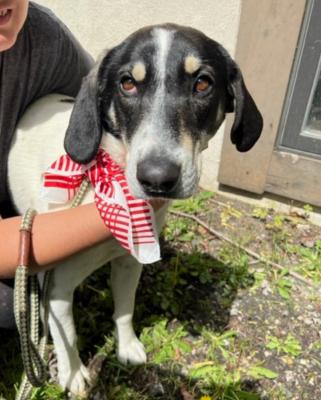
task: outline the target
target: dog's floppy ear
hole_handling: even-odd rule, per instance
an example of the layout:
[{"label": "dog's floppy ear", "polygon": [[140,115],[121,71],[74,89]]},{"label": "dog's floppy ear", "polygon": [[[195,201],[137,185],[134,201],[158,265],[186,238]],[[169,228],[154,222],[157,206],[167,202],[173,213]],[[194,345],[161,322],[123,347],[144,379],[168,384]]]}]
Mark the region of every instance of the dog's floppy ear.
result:
[{"label": "dog's floppy ear", "polygon": [[240,70],[236,63],[229,57],[227,58],[228,67],[228,91],[230,99],[229,99],[227,107],[227,112],[232,112],[234,109],[234,121],[231,130],[231,142],[236,145],[237,150],[241,152],[246,152],[252,148],[260,136],[263,128],[263,118],[246,87]]},{"label": "dog's floppy ear", "polygon": [[97,79],[98,72],[96,66],[83,81],[81,88],[76,98],[65,137],[64,146],[67,153],[74,161],[81,163],[88,163],[93,159],[97,152],[101,139],[102,132],[99,100],[98,96]]}]

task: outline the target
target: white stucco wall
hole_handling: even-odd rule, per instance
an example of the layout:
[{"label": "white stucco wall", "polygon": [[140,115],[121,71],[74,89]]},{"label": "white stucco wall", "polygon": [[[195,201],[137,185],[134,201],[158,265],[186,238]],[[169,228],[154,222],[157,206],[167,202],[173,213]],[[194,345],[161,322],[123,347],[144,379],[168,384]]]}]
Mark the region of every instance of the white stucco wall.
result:
[{"label": "white stucco wall", "polygon": [[[223,45],[232,55],[234,54],[239,22],[241,0],[64,0],[35,0],[40,4],[51,8],[57,16],[61,18],[87,50],[96,58],[103,49],[116,45],[132,32],[146,25],[168,22],[191,26],[200,30]],[[217,175],[224,127],[221,127],[215,138],[211,142],[209,148],[203,154],[203,171],[201,179],[201,186],[214,190],[217,186]]]}]

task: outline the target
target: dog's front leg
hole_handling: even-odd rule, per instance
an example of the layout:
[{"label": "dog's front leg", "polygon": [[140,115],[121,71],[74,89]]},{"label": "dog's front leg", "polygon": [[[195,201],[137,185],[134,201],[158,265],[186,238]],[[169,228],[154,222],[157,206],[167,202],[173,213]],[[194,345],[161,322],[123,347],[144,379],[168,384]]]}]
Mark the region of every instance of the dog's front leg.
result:
[{"label": "dog's front leg", "polygon": [[86,382],[90,382],[90,375],[80,359],[77,348],[77,338],[72,313],[72,292],[68,298],[62,299],[53,299],[50,303],[50,310],[49,321],[51,333],[54,338],[55,347],[58,363],[58,382],[64,389],[68,388],[72,393],[84,397],[86,394]]},{"label": "dog's front leg", "polygon": [[[58,382],[64,389],[68,388],[72,393],[81,397],[86,397],[86,383],[90,382],[90,377],[88,371],[80,359],[77,347],[77,337],[74,322],[72,309],[73,299],[73,293],[75,288],[79,283],[79,279],[73,279],[69,277],[67,271],[70,266],[62,265],[52,272],[52,287],[50,292],[49,315],[49,323],[51,335],[53,340],[57,357],[58,367]],[[62,279],[65,275],[66,280]]]},{"label": "dog's front leg", "polygon": [[146,362],[146,355],[143,345],[138,339],[134,331],[132,323],[135,303],[135,295],[142,269],[142,265],[130,255],[125,255],[112,261],[111,282],[115,309],[113,317],[116,327],[116,333],[118,342],[117,347],[117,356],[119,361],[125,364],[129,363],[136,365],[141,364]]}]

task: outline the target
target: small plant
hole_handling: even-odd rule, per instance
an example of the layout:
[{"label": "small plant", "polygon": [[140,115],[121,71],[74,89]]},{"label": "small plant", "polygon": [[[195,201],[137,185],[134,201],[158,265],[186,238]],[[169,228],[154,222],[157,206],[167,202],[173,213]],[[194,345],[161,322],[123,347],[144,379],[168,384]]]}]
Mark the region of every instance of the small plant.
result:
[{"label": "small plant", "polygon": [[[195,363],[190,370],[189,375],[191,379],[202,381],[204,386],[208,389],[205,390],[212,395],[211,396],[207,395],[201,397],[200,399],[221,400],[258,400],[261,398],[258,394],[242,389],[241,380],[242,380],[241,369],[236,368],[232,369],[230,368],[212,361],[207,361],[205,362]],[[270,371],[271,375],[274,371]],[[263,378],[261,374],[259,378]]]},{"label": "small plant", "polygon": [[221,221],[221,223],[223,226],[231,228],[231,226],[229,223],[230,219],[233,217],[237,219],[242,218],[240,217],[244,214],[242,212],[233,207],[229,204],[228,203],[227,207],[224,207],[223,210],[220,215]]},{"label": "small plant", "polygon": [[220,270],[221,266],[219,262],[205,256],[199,253],[192,253],[187,257],[185,262],[188,266],[188,273],[195,278],[197,278],[201,284],[212,284],[217,278],[217,274]]},{"label": "small plant", "polygon": [[285,215],[277,214],[273,217],[272,221],[266,224],[266,229],[275,231],[279,231],[283,230],[284,226],[284,223],[286,219]]},{"label": "small plant", "polygon": [[168,220],[164,229],[163,230],[164,238],[168,241],[179,240],[186,236],[187,235],[193,234],[194,237],[194,233],[192,229],[193,224],[189,221],[187,219],[181,218],[174,219],[176,220],[170,219]]},{"label": "small plant", "polygon": [[44,386],[43,387],[34,389],[31,395],[31,400],[44,400],[48,399],[63,400],[66,398],[65,393],[63,389],[57,385],[53,384],[49,384]]},{"label": "small plant", "polygon": [[255,379],[259,379],[263,377],[269,379],[274,379],[278,377],[278,373],[275,372],[267,368],[260,366],[251,366],[247,372],[249,376],[253,377]]},{"label": "small plant", "polygon": [[197,195],[182,201],[183,200],[176,201],[172,204],[172,208],[175,210],[183,212],[190,214],[195,214],[200,212],[206,210],[206,201],[216,195],[212,192],[208,191],[203,191],[198,194]]},{"label": "small plant", "polygon": [[254,279],[254,282],[251,288],[250,287],[250,292],[254,293],[261,287],[263,282],[266,278],[267,277],[267,273],[264,271],[254,271],[253,275]]},{"label": "small plant", "polygon": [[232,386],[239,382],[241,377],[239,369],[233,369],[232,371],[228,371],[225,366],[213,361],[202,362],[193,364],[191,370],[189,371],[189,375],[191,379],[199,379],[203,381],[207,385]]},{"label": "small plant", "polygon": [[241,249],[226,243],[220,250],[219,253],[219,259],[228,267],[226,271],[226,278],[228,282],[231,287],[237,287],[239,286],[244,287],[248,286],[249,283],[253,284],[253,277],[249,273],[249,258],[247,254]]},{"label": "small plant", "polygon": [[140,337],[146,348],[147,353],[152,354],[152,361],[155,363],[162,363],[170,361],[175,361],[181,353],[188,353],[192,350],[190,344],[185,340],[187,333],[182,325],[180,325],[173,330],[169,330],[167,324],[168,324],[167,320],[161,320],[153,326],[144,329]]},{"label": "small plant", "polygon": [[208,357],[212,360],[216,358],[218,350],[221,353],[225,360],[229,360],[233,356],[229,350],[230,347],[234,345],[234,342],[237,335],[235,331],[227,331],[220,335],[215,334],[209,330],[203,328],[202,335],[205,340],[208,344]]},{"label": "small plant", "polygon": [[257,207],[255,207],[252,212],[251,216],[258,219],[264,222],[269,214],[269,210],[265,208]]},{"label": "small plant", "polygon": [[305,212],[305,217],[308,219],[310,216],[311,212],[313,212],[313,207],[311,205],[307,204],[306,203],[303,207],[303,208]]},{"label": "small plant", "polygon": [[299,264],[299,268],[302,273],[306,276],[316,281],[321,281],[321,240],[317,240],[313,248],[299,247],[298,249],[298,253],[301,257],[301,260]]},{"label": "small plant", "polygon": [[267,348],[272,350],[276,350],[278,355],[282,353],[289,354],[294,357],[296,357],[301,354],[302,350],[302,348],[300,342],[294,337],[290,334],[289,333],[285,339],[281,339],[274,336],[268,336],[267,338],[268,342],[267,344]]},{"label": "small plant", "polygon": [[290,297],[293,284],[291,280],[286,277],[289,275],[289,270],[285,267],[283,270],[279,272],[279,270],[275,275],[275,284],[277,288],[279,294],[283,299],[288,300]]}]

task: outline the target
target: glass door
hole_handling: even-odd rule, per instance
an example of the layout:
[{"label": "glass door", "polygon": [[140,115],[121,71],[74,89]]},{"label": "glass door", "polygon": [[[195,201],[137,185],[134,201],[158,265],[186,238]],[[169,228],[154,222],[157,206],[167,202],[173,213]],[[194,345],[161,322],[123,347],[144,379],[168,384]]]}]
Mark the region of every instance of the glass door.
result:
[{"label": "glass door", "polygon": [[295,61],[289,86],[287,101],[285,105],[278,138],[277,145],[278,149],[307,155],[310,157],[321,158],[321,0],[310,0],[308,2],[302,28]]}]

